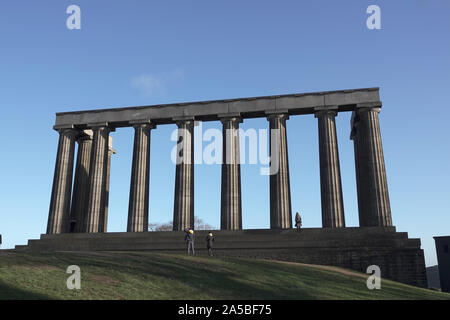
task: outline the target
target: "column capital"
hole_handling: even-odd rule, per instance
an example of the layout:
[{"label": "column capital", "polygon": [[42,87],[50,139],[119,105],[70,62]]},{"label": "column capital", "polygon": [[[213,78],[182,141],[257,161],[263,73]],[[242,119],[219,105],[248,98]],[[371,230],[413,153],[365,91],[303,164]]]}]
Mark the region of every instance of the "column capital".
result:
[{"label": "column capital", "polygon": [[189,125],[191,124],[196,125],[196,121],[197,122],[193,116],[184,116],[182,117],[173,117],[172,119],[178,127],[182,127],[181,126],[186,124]]},{"label": "column capital", "polygon": [[337,116],[338,112],[338,106],[325,106],[321,107],[315,107],[314,110],[314,114],[317,119],[320,116],[329,114],[330,115]]},{"label": "column capital", "polygon": [[288,110],[275,110],[273,111],[267,111],[265,112],[267,120],[278,119],[284,120],[288,120],[289,119],[289,115],[287,111]]},{"label": "column capital", "polygon": [[77,141],[80,143],[82,141],[89,140],[93,140],[93,131],[89,129],[85,129],[87,130],[82,130],[77,137]]},{"label": "column capital", "polygon": [[54,130],[56,130],[60,135],[63,134],[67,136],[71,139],[76,139],[77,137],[80,133],[80,131],[74,128],[66,127],[60,127],[55,128],[54,126]]},{"label": "column capital", "polygon": [[129,123],[132,127],[136,129],[141,127],[145,129],[154,129],[156,128],[156,124],[152,123],[151,120],[137,120],[133,121],[130,121]]},{"label": "column capital", "polygon": [[356,110],[366,108],[381,108],[382,106],[382,102],[380,101],[375,101],[377,102],[372,102],[358,103],[356,106]]},{"label": "column capital", "polygon": [[360,114],[366,113],[369,112],[374,112],[377,114],[381,111],[381,107],[361,107],[352,112],[351,120],[350,121],[351,127],[350,140],[355,140],[358,130],[358,128],[360,120]]},{"label": "column capital", "polygon": [[229,113],[227,114],[218,114],[218,117],[222,124],[223,123],[231,121],[233,122],[235,121],[242,124],[243,120],[240,114],[241,113]]},{"label": "column capital", "polygon": [[360,107],[356,109],[356,113],[370,112],[374,112],[379,113],[381,110],[381,106],[374,106],[372,107]]},{"label": "column capital", "polygon": [[107,122],[98,122],[96,123],[90,123],[86,124],[86,126],[88,129],[97,130],[103,128],[107,128],[110,132],[114,132],[115,130],[115,128],[110,126],[111,125]]},{"label": "column capital", "polygon": [[74,125],[54,125],[53,128],[56,132],[57,131],[68,129],[75,129]]}]

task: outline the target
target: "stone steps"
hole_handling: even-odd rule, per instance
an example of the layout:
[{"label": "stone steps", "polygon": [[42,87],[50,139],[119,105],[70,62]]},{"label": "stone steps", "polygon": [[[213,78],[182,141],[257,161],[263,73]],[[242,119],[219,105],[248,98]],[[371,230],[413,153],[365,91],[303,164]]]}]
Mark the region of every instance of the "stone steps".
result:
[{"label": "stone steps", "polygon": [[[348,249],[365,247],[376,248],[383,248],[390,247],[391,249],[398,248],[416,247],[420,243],[416,241],[375,241],[366,241],[356,244],[350,241],[341,241],[323,242],[318,245],[311,243],[274,242],[245,241],[238,241],[226,243],[218,243],[214,245],[215,250],[252,249],[269,249],[296,248],[300,250],[304,248],[318,248],[327,249],[335,248],[339,249],[344,248]],[[70,244],[57,244],[49,242],[40,242],[35,244],[31,244],[29,248],[19,250],[42,251],[119,251],[132,250],[130,251],[141,250],[176,251],[185,250],[185,243],[181,242],[151,243],[144,241],[130,243],[117,241],[111,242],[93,242],[85,241],[83,242],[77,242]],[[196,248],[203,248],[206,244],[196,242]]]},{"label": "stone steps", "polygon": [[[349,228],[331,229],[313,228],[311,229],[302,229],[301,233],[294,230],[265,230],[261,229],[249,230],[227,231],[222,230],[214,232],[216,240],[214,245],[217,250],[237,249],[286,248],[316,248],[389,247],[419,247],[421,242],[417,239],[408,239],[407,234],[395,232],[395,228]],[[56,251],[63,250],[67,251],[94,250],[98,251],[105,250],[185,250],[184,232],[143,232],[141,233],[115,233],[73,234],[42,235],[40,240],[29,240],[28,246],[18,246],[17,250],[44,251]],[[204,245],[207,231],[196,231],[196,246],[201,249]]]},{"label": "stone steps", "polygon": [[[365,272],[368,266],[374,264],[380,266],[383,277],[418,286],[426,286],[426,281],[423,251],[420,247],[420,239],[409,239],[407,233],[397,232],[394,227],[372,227],[368,228],[337,228],[333,229],[311,228],[303,229],[300,233],[292,229],[286,230],[265,230],[261,229],[230,231],[221,230],[213,232],[215,236],[214,254],[218,256],[227,256],[282,260],[287,261],[338,266],[355,270]],[[172,252],[185,252],[184,232],[151,232],[129,233],[64,234],[42,235],[41,239],[29,240],[28,246],[16,246],[16,250],[33,252],[76,251],[141,251]],[[208,231],[196,231],[196,250],[202,252],[206,249],[205,237]]]},{"label": "stone steps", "polygon": [[[222,237],[249,236],[259,236],[276,235],[291,236],[306,235],[310,236],[317,235],[321,236],[328,235],[330,236],[335,235],[341,236],[346,234],[350,234],[353,236],[359,235],[366,236],[370,234],[392,234],[407,234],[405,233],[400,233],[395,231],[395,227],[367,227],[365,228],[353,227],[347,228],[305,228],[299,233],[292,229],[277,230],[265,229],[232,230],[212,230],[213,233]],[[169,232],[151,232],[127,233],[121,232],[99,233],[92,233],[88,234],[84,233],[71,233],[46,235],[46,234],[41,235],[41,239],[61,239],[68,238],[72,239],[77,238],[111,238],[118,237],[122,238],[133,237],[158,237],[156,238],[177,237],[184,236],[184,231],[171,231]],[[198,230],[195,235],[206,235],[209,231]]]}]

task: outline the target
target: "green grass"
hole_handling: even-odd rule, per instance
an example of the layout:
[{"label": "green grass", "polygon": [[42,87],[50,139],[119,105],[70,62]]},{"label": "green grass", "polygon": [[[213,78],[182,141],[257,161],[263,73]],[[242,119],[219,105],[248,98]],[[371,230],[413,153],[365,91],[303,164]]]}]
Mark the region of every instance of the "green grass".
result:
[{"label": "green grass", "polygon": [[[1,252],[0,257],[0,299],[450,299],[450,294],[409,286],[382,279],[381,290],[368,290],[366,286],[367,275],[337,268],[326,269],[316,266],[251,259],[198,256],[193,257],[179,254],[163,254],[136,252],[94,253],[61,253],[45,254],[13,252]],[[69,276],[65,271],[69,265],[78,265],[81,269],[81,290],[67,290],[66,281]]]}]

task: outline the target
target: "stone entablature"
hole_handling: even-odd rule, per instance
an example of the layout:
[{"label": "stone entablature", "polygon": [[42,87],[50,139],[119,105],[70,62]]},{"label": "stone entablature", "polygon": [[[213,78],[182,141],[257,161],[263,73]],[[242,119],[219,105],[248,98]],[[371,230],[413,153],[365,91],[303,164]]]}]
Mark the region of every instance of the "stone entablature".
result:
[{"label": "stone entablature", "polygon": [[348,111],[353,111],[359,108],[381,106],[378,88],[360,89],[279,95],[247,98],[194,102],[147,106],[93,110],[57,113],[56,116],[55,129],[76,127],[81,129],[88,128],[89,124],[106,123],[115,128],[132,126],[131,122],[150,119],[155,124],[162,124],[175,123],[177,118],[189,117],[195,120],[206,121],[218,121],[227,115],[232,116],[239,114],[242,119],[249,118],[266,117],[268,113],[283,112],[290,115],[313,114],[320,108],[337,107],[337,112]]}]

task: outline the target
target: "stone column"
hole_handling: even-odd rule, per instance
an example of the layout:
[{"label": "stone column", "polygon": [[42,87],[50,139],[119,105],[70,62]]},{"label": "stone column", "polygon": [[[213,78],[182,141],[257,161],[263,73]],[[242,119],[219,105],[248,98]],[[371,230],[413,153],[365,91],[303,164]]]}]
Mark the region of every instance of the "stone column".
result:
[{"label": "stone column", "polygon": [[128,217],[127,232],[144,232],[148,231],[148,218],[149,196],[149,182],[150,160],[150,132],[155,126],[147,122],[145,123],[135,123],[133,126],[135,130],[133,156],[131,180]]},{"label": "stone column", "polygon": [[239,123],[242,122],[241,117],[229,117],[227,118],[222,118],[221,121],[223,125],[223,152],[221,198],[221,230],[242,230],[242,218],[240,161],[239,142]]},{"label": "stone column", "polygon": [[177,121],[178,131],[177,158],[175,184],[174,206],[173,227],[173,231],[182,230],[186,228],[194,228],[194,152],[194,120],[185,120],[183,121]]},{"label": "stone column", "polygon": [[380,130],[378,114],[380,110],[380,107],[370,108],[358,108],[352,115],[352,133],[351,138],[354,142],[355,154],[355,162],[357,185],[359,214],[360,226],[392,226],[392,221],[384,158]]},{"label": "stone column", "polygon": [[271,165],[270,186],[270,223],[271,229],[287,229],[292,228],[292,222],[291,201],[290,186],[289,171],[286,121],[290,117],[286,114],[272,114],[267,117],[270,125],[270,161]]},{"label": "stone column", "polygon": [[56,162],[54,174],[53,184],[49,212],[47,228],[47,234],[57,234],[67,232],[69,224],[70,206],[74,159],[75,139],[78,131],[71,129],[58,129],[59,135],[59,139]]},{"label": "stone column", "polygon": [[315,117],[318,118],[319,147],[320,169],[321,193],[322,221],[323,228],[345,227],[343,200],[338,148],[335,120],[336,111],[329,109],[327,110],[319,110],[315,113]]},{"label": "stone column", "polygon": [[77,140],[78,144],[78,149],[74,183],[71,210],[71,218],[69,224],[70,231],[79,233],[84,232],[84,224],[85,214],[87,210],[89,190],[89,171],[91,158],[91,154],[93,134],[92,130],[86,130],[81,134],[80,134]]},{"label": "stone column", "polygon": [[91,125],[94,134],[93,139],[89,179],[89,197],[87,213],[85,221],[85,231],[88,233],[95,233],[99,231],[100,217],[104,217],[105,202],[106,196],[107,168],[108,161],[109,137],[110,129],[106,123],[101,124]]},{"label": "stone column", "polygon": [[107,232],[108,211],[109,207],[109,200],[110,180],[111,158],[113,154],[116,154],[116,150],[112,148],[113,144],[113,139],[110,135],[109,139],[108,158],[107,157],[106,182],[105,193],[104,206],[104,210],[101,215],[99,219],[99,228],[98,232],[103,233]]},{"label": "stone column", "polygon": [[364,223],[365,218],[362,213],[364,209],[364,201],[363,203],[364,193],[360,181],[363,176],[359,168],[359,159],[360,161],[358,146],[358,141],[356,132],[358,124],[356,120],[356,112],[352,112],[351,123],[351,133],[350,138],[354,143],[354,150],[355,172],[357,192],[358,214],[359,222],[360,226],[364,226],[365,222]]}]

